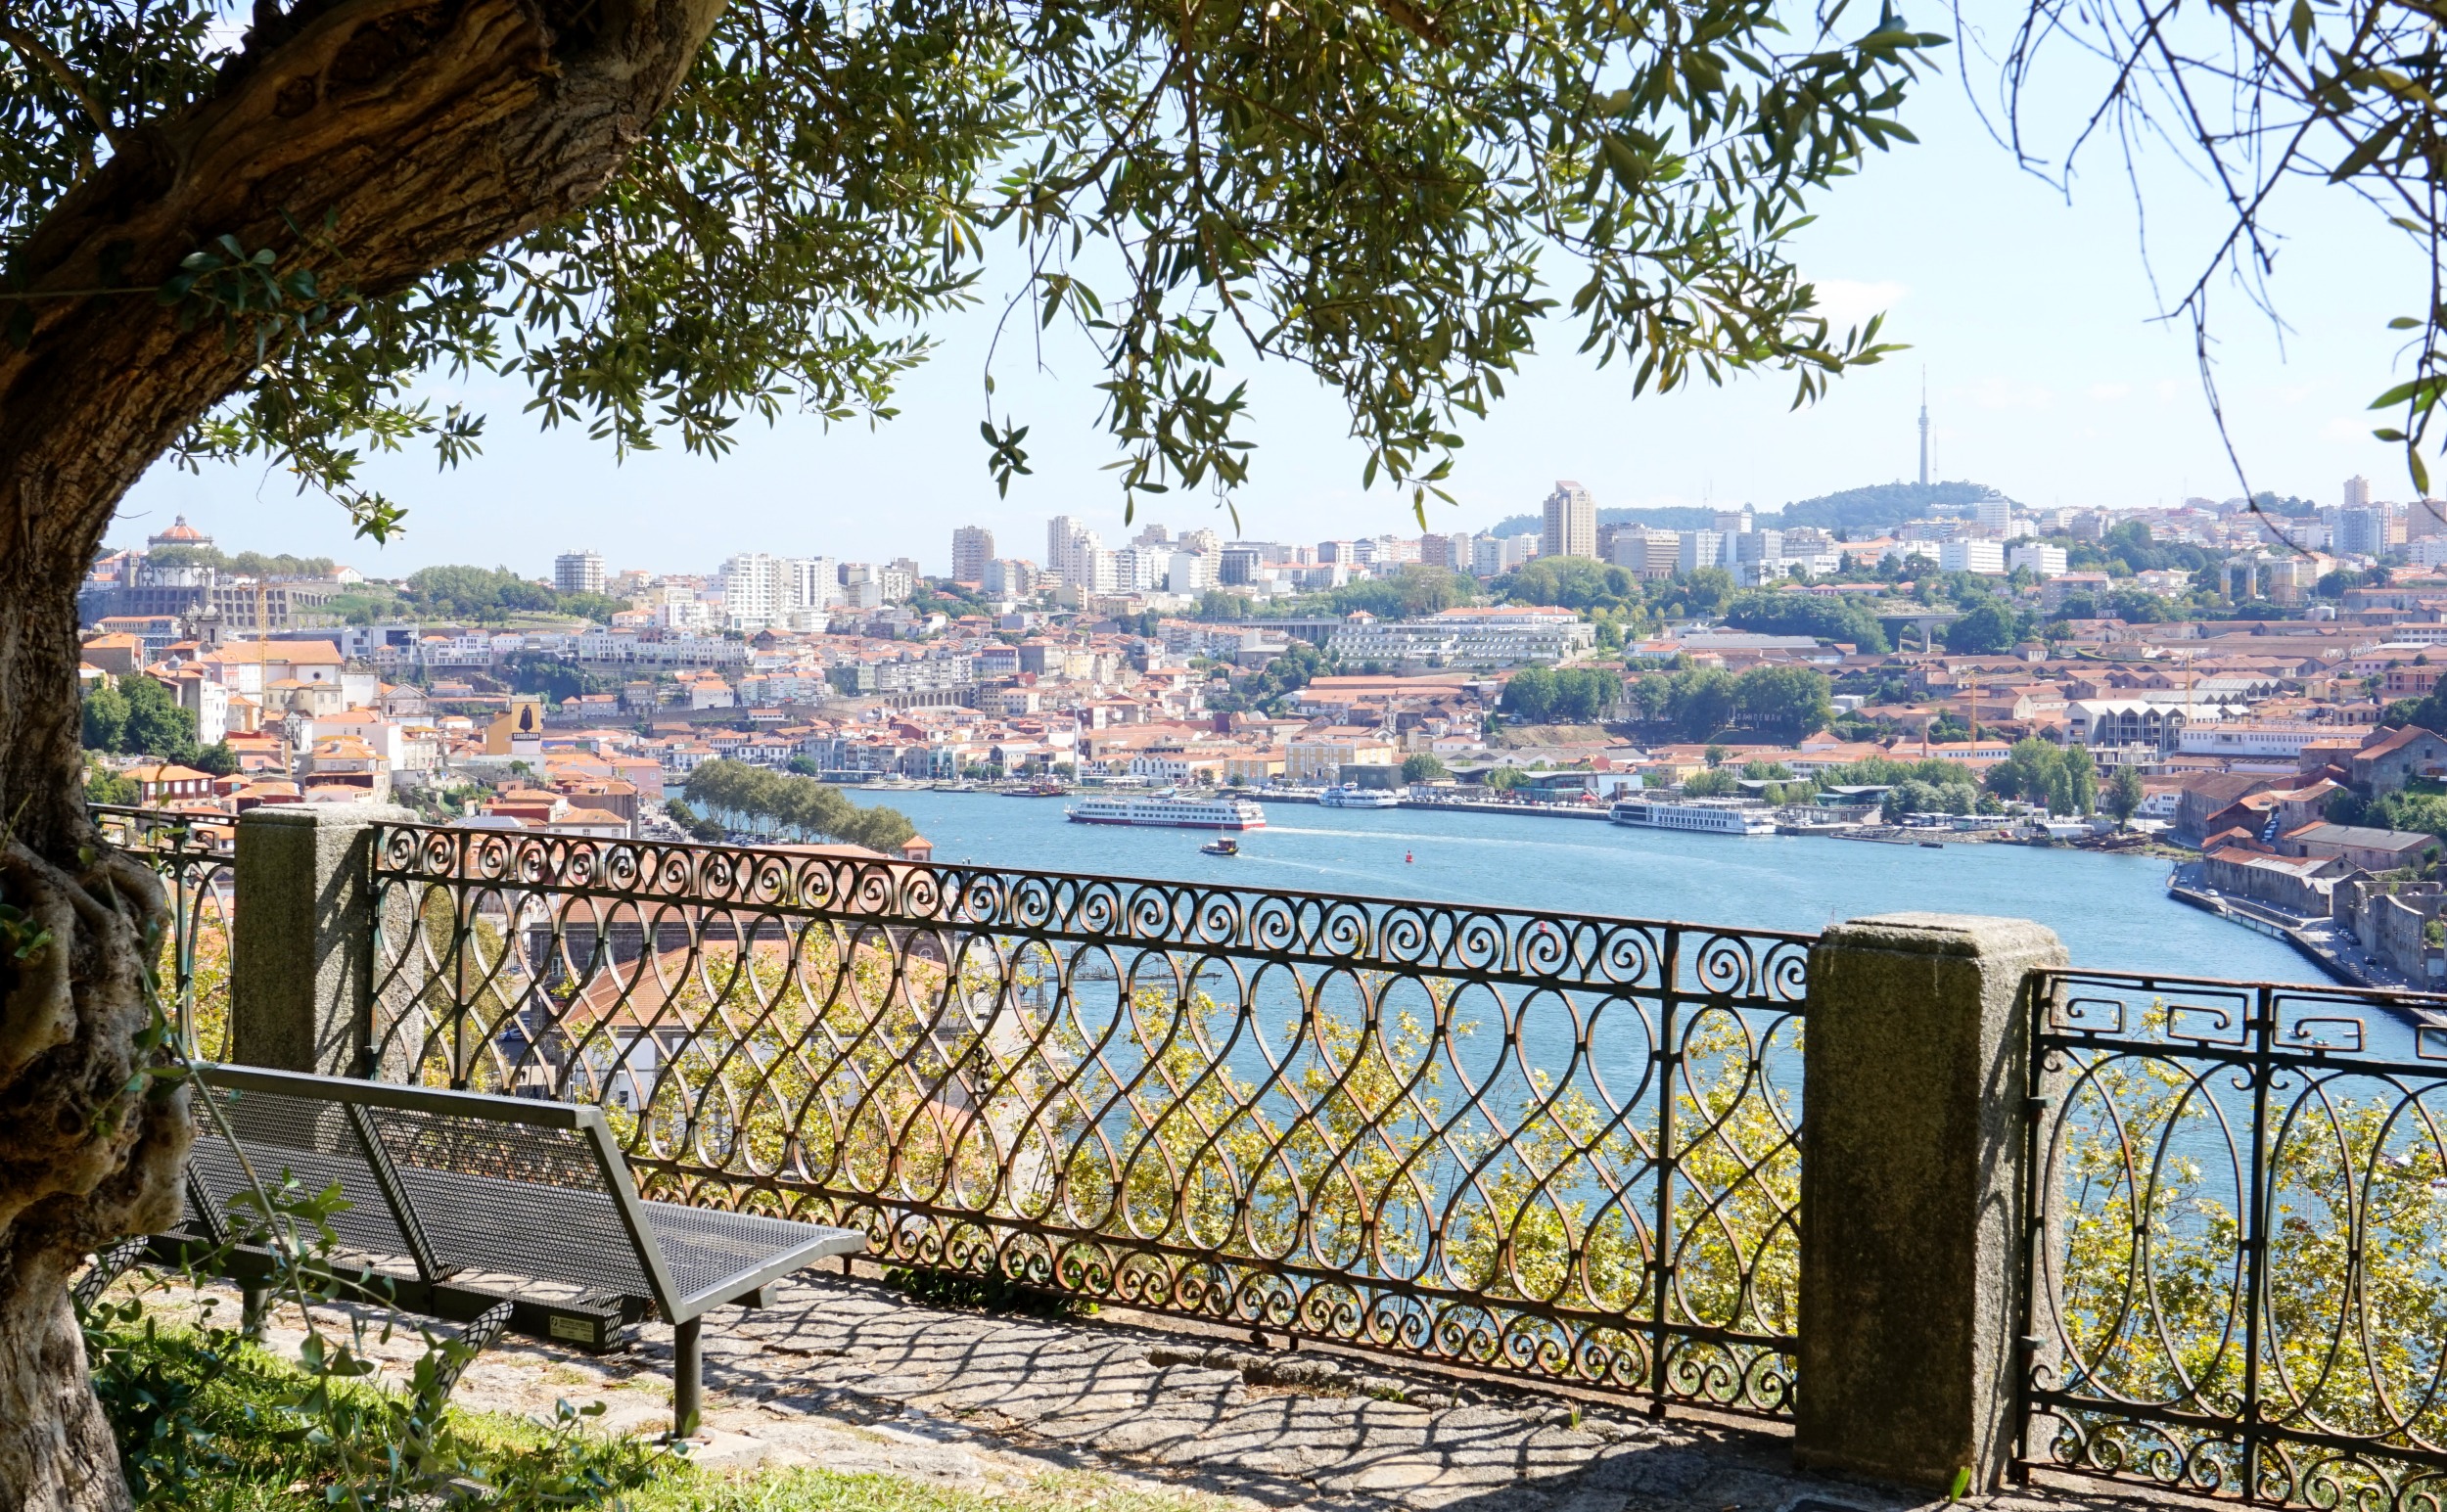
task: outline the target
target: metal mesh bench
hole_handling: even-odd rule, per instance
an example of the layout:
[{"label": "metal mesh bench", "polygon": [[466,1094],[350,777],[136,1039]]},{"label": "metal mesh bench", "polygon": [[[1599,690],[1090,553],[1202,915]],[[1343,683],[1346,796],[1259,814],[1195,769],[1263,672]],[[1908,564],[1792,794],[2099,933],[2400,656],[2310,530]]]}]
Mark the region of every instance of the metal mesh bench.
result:
[{"label": "metal mesh bench", "polygon": [[257,1310],[260,1282],[272,1269],[269,1251],[243,1243],[225,1248],[232,1204],[290,1176],[309,1195],[337,1185],[346,1205],[328,1218],[338,1242],[332,1268],[359,1273],[404,1308],[449,1319],[470,1320],[508,1301],[511,1329],[594,1350],[608,1348],[618,1327],[652,1310],[674,1327],[674,1430],[694,1433],[702,1400],[701,1316],[732,1301],[758,1305],[762,1287],[820,1259],[862,1250],[858,1231],[641,1200],[600,1108],[211,1064],[197,1069],[200,1115],[181,1228],[153,1242],[156,1253],[176,1261],[218,1251]]}]

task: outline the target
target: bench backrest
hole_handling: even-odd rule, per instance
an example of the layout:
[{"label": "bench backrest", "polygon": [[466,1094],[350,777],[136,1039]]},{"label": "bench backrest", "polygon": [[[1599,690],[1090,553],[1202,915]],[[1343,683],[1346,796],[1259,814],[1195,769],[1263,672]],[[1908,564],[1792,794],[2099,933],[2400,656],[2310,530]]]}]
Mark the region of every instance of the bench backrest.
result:
[{"label": "bench backrest", "polygon": [[503,1272],[652,1301],[667,1318],[681,1302],[602,1111],[594,1107],[218,1065],[197,1067],[198,1123],[188,1219],[219,1236],[222,1217],[260,1183],[268,1191],[289,1171],[309,1196],[337,1183],[348,1207],[329,1219],[343,1247],[381,1261],[405,1262],[430,1282],[459,1271]]}]

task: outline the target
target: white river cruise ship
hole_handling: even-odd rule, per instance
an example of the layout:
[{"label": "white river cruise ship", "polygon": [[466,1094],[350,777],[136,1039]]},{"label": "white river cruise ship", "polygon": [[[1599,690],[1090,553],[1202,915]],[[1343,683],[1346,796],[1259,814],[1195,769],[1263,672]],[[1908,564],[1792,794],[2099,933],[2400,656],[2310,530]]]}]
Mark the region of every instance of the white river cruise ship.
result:
[{"label": "white river cruise ship", "polygon": [[1635,827],[1740,835],[1772,835],[1777,831],[1774,810],[1751,801],[1735,799],[1695,799],[1673,801],[1631,798],[1617,801],[1609,810],[1613,823]]},{"label": "white river cruise ship", "polygon": [[1251,800],[1231,798],[1186,799],[1170,796],[1088,798],[1065,811],[1069,820],[1078,823],[1195,828],[1236,831],[1263,828],[1267,823],[1263,808]]}]

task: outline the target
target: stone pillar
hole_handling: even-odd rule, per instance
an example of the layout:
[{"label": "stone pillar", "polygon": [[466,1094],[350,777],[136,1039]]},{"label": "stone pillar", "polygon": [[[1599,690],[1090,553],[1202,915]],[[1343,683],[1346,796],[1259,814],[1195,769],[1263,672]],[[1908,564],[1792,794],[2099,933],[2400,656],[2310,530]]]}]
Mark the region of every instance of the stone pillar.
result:
[{"label": "stone pillar", "polygon": [[2020,1311],[2018,1271],[2025,1229],[2019,1167],[2025,1100],[2030,1093],[2028,973],[2067,963],[2055,934],[2027,920],[1915,912],[1857,919],[1828,929],[1811,955],[1806,1029],[1795,1460],[1814,1468],[1943,1489],[1967,1468],[1972,1490],[1996,1488],[2011,1454]]},{"label": "stone pillar", "polygon": [[409,822],[416,816],[404,808],[372,804],[262,805],[241,816],[237,825],[231,1038],[231,1060],[240,1064],[338,1076],[357,1076],[370,1030],[375,962],[371,878],[371,827],[378,822]]}]

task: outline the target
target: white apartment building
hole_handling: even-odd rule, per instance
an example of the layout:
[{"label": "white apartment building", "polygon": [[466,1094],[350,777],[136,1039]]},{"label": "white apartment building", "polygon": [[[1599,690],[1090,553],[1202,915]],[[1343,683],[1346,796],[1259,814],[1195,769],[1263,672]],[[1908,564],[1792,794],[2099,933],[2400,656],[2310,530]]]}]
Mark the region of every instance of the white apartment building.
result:
[{"label": "white apartment building", "polygon": [[653,623],[660,628],[686,630],[709,630],[716,627],[716,605],[691,597],[687,599],[670,601],[655,606],[652,612]]},{"label": "white apartment building", "polygon": [[1702,568],[1723,566],[1726,536],[1722,532],[1712,529],[1679,531],[1678,538],[1677,570],[1685,574]]},{"label": "white apartment building", "polygon": [[[658,640],[642,639],[633,632],[594,630],[573,637],[575,654],[580,663],[705,666],[738,665],[747,663],[750,653],[746,643],[717,636],[667,636]],[[704,608],[693,603],[666,608]]]},{"label": "white apartment building", "polygon": [[791,588],[785,560],[763,553],[741,553],[724,561],[718,573],[725,623],[729,628],[756,629],[768,625],[789,607]]},{"label": "white apartment building", "polygon": [[1596,554],[1596,517],[1593,494],[1577,481],[1558,481],[1552,493],[1544,501],[1541,554],[1594,558]]},{"label": "white apartment building", "polygon": [[1731,559],[1736,563],[1764,562],[1782,558],[1784,554],[1782,531],[1771,529],[1755,529],[1737,534],[1731,538]]},{"label": "white apartment building", "polygon": [[1326,647],[1348,665],[1366,662],[1455,666],[1505,666],[1531,662],[1561,663],[1594,645],[1594,627],[1568,610],[1530,606],[1461,608],[1421,619],[1390,621],[1353,620],[1332,632]]},{"label": "white apartment building", "polygon": [[604,558],[593,550],[561,554],[555,559],[554,581],[556,591],[565,594],[601,594],[605,592],[606,575]]},{"label": "white apartment building", "polygon": [[2389,520],[2384,505],[2362,505],[2324,512],[2332,549],[2340,553],[2373,557],[2382,555],[2390,545]]},{"label": "white apartment building", "polygon": [[2002,540],[2013,532],[2013,501],[2002,498],[1984,498],[1974,504],[1973,522],[1984,531]]},{"label": "white apartment building", "polygon": [[2006,558],[2007,569],[2009,573],[2027,568],[2042,580],[2062,575],[2067,572],[2067,557],[2064,548],[2034,542],[2028,542],[2008,548]]},{"label": "white apartment building", "polygon": [[1113,568],[1113,584],[1110,592],[1131,593],[1162,589],[1169,579],[1174,552],[1170,545],[1132,543],[1111,553]]},{"label": "white apartment building", "polygon": [[1100,535],[1068,516],[1055,516],[1048,521],[1045,566],[1047,573],[1059,581],[1085,587],[1090,586],[1084,580],[1088,573],[1087,553],[1104,550]]},{"label": "white apartment building", "polygon": [[1180,551],[1173,554],[1170,560],[1167,586],[1170,592],[1177,594],[1199,594],[1216,585],[1216,571],[1222,553],[1210,554],[1192,551]]},{"label": "white apartment building", "polygon": [[1961,539],[1942,542],[1938,547],[1938,563],[1940,571],[1970,573],[1991,575],[2004,575],[2007,571],[2004,544],[1996,540]]},{"label": "white apartment building", "polygon": [[[905,601],[915,589],[915,576],[902,565],[878,566],[860,563],[849,563],[841,568],[839,575],[844,590],[857,591],[858,601],[854,607],[870,608]],[[860,591],[872,588],[872,592]]]},{"label": "white apartment building", "polygon": [[[794,612],[823,610],[836,598],[836,566],[831,558],[790,558],[762,553],[741,553],[726,560],[719,573],[722,627],[747,631],[791,623]],[[668,623],[692,623],[696,617],[667,617],[658,612],[658,619]]]},{"label": "white apartment building", "polygon": [[1113,593],[1119,591],[1118,554],[1103,547],[1093,532],[1086,532],[1085,539],[1075,546],[1070,567],[1060,574],[1064,583],[1086,593]]},{"label": "white apartment building", "polygon": [[2297,760],[2303,748],[2315,741],[2335,739],[2339,732],[2334,725],[2296,721],[2239,721],[2185,724],[2179,732],[2177,749],[2184,754],[2239,758],[2281,759],[2290,765]]},{"label": "white apartment building", "polygon": [[955,529],[952,536],[951,555],[951,576],[953,580],[966,583],[983,583],[987,564],[994,558],[994,539],[991,530],[977,527],[963,527]]},{"label": "white apartment building", "polygon": [[1642,580],[1658,580],[1672,576],[1679,567],[1681,540],[1676,532],[1627,526],[1615,533],[1612,542],[1612,564],[1625,568]]},{"label": "white apartment building", "polygon": [[994,559],[985,563],[981,581],[986,592],[994,597],[1015,599],[1030,596],[1036,589],[1039,575],[1035,564],[1024,559]]},{"label": "white apartment building", "polygon": [[788,609],[794,611],[822,611],[837,602],[839,595],[839,564],[829,556],[789,560],[790,589]]}]

